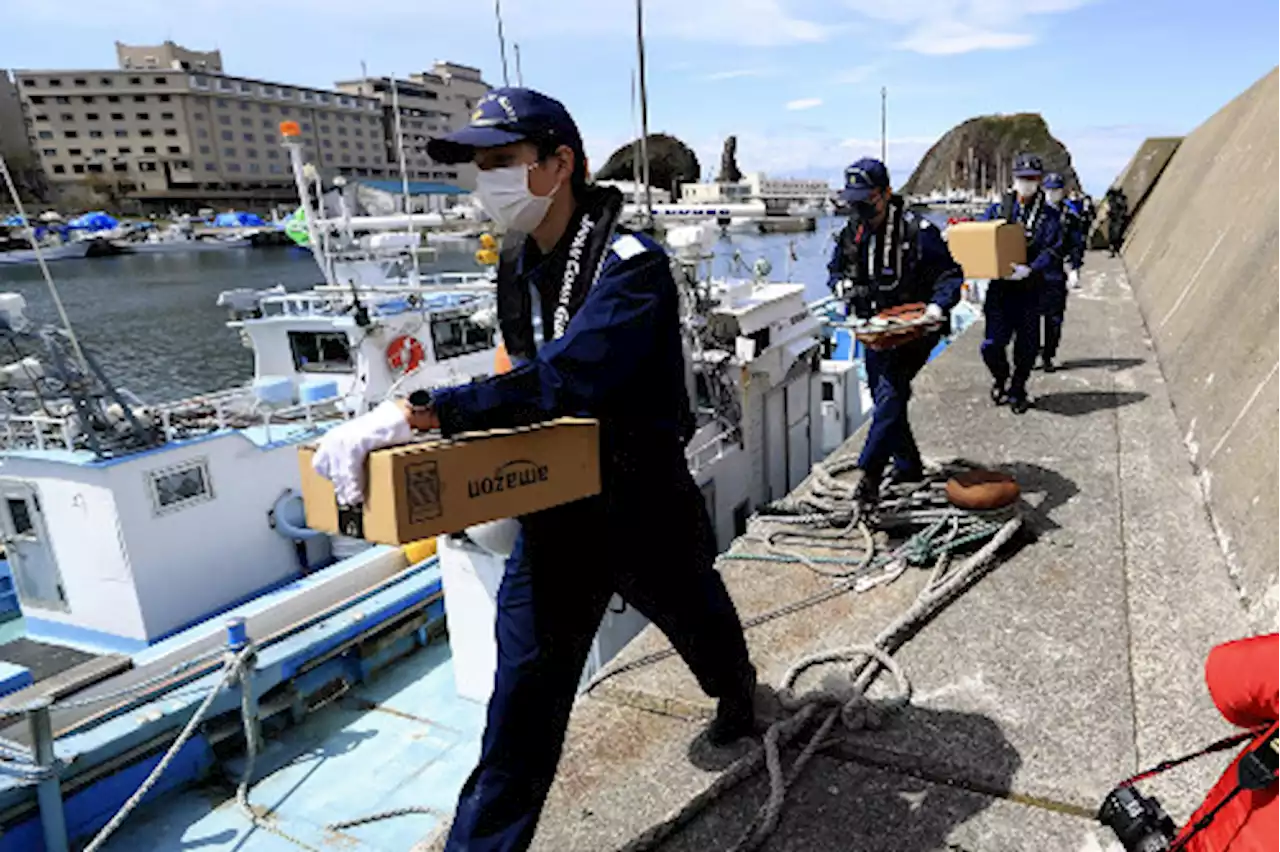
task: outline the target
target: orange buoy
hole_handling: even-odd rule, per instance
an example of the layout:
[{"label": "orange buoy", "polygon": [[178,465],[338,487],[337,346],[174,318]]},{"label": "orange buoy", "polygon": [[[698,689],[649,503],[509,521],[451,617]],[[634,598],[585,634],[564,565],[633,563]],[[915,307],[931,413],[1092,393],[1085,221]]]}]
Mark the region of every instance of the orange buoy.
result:
[{"label": "orange buoy", "polygon": [[409,335],[401,335],[392,340],[386,350],[387,365],[395,372],[408,372],[417,368],[425,359],[425,350],[421,342]]},{"label": "orange buoy", "polygon": [[957,508],[969,510],[987,510],[1003,508],[1011,505],[1020,498],[1020,488],[1012,476],[998,471],[978,469],[959,473],[949,479],[946,484],[946,495],[950,503]]},{"label": "orange buoy", "polygon": [[513,366],[504,344],[500,342],[495,350],[494,361],[494,375],[501,375],[510,371]]}]

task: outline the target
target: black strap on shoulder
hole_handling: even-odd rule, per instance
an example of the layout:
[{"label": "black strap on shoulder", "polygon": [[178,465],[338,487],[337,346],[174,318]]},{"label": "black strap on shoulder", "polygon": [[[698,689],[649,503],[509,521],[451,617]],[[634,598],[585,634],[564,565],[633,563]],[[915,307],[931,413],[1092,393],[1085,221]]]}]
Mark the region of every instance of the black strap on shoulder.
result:
[{"label": "black strap on shoulder", "polygon": [[531,360],[538,350],[534,335],[532,300],[528,284],[519,275],[519,262],[526,238],[524,234],[509,232],[504,238],[500,248],[496,282],[496,295],[499,326],[505,348],[510,357]]},{"label": "black strap on shoulder", "polygon": [[1015,198],[1015,193],[1011,190],[1003,194],[999,211],[999,217],[1007,222],[1013,222]]}]

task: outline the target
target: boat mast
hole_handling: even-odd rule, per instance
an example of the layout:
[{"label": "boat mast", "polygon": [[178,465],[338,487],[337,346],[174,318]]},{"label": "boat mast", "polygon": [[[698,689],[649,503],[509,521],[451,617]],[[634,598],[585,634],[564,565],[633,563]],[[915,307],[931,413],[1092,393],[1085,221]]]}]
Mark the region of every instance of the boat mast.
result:
[{"label": "boat mast", "polygon": [[500,0],[495,0],[494,4],[497,29],[497,35],[500,49],[504,87],[509,87],[509,81],[507,60],[500,5]]},{"label": "boat mast", "polygon": [[520,49],[518,43],[513,43],[514,56],[515,60],[517,79],[517,85],[522,88],[524,86],[521,66]]},{"label": "boat mast", "polygon": [[881,93],[881,162],[887,166],[887,87],[882,86]]},{"label": "boat mast", "polygon": [[652,204],[652,194],[650,184],[650,168],[647,144],[648,127],[647,120],[647,99],[643,26],[643,0],[636,0],[637,51],[638,57],[638,73],[641,123],[640,152],[643,163],[642,170],[645,198],[645,207],[644,216],[646,224],[652,224],[653,211]]},{"label": "boat mast", "polygon": [[[409,181],[405,159],[404,141],[401,111],[399,106],[397,81],[394,72],[391,76],[391,90],[398,158],[404,204],[404,211],[407,215],[406,234],[411,236],[414,232]],[[410,247],[413,270],[413,278],[415,285],[419,277],[419,263],[418,252]]]}]

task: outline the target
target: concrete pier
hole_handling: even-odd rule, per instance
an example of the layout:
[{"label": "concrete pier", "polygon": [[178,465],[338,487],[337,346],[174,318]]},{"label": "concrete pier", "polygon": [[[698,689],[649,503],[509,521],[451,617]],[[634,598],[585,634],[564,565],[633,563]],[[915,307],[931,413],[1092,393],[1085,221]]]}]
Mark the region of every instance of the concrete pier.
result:
[{"label": "concrete pier", "polygon": [[[1252,632],[1206,510],[1147,328],[1120,262],[1097,252],[1087,257],[1081,290],[1070,297],[1059,373],[1033,377],[1034,408],[1021,418],[988,403],[988,377],[977,352],[982,326],[977,326],[921,373],[912,407],[916,435],[929,458],[964,456],[1014,472],[1024,488],[1027,534],[1000,565],[906,644],[897,656],[915,689],[912,705],[878,732],[846,734],[812,762],[790,794],[778,828],[763,848],[771,850],[1077,850],[1110,848],[1112,840],[1090,817],[1109,788],[1137,770],[1208,743],[1231,730],[1211,706],[1202,679],[1204,655],[1217,642]],[[699,736],[711,707],[678,658],[620,676],[578,702],[557,779],[533,848],[566,852],[618,849],[713,784],[719,771],[750,744],[716,753]],[[913,600],[927,576],[914,568],[889,587],[843,596],[747,632],[762,684],[776,684],[794,659],[816,651],[867,642]],[[738,838],[768,793],[763,772],[729,791],[660,848],[670,850],[725,850]],[[721,570],[744,618],[821,590],[830,582],[793,565],[729,562]],[[1228,758],[1215,756],[1146,785],[1180,822],[1187,817]],[[666,645],[652,627],[626,649],[620,663]],[[840,452],[854,452],[862,437],[856,435]],[[417,848],[438,847],[439,834]]]}]

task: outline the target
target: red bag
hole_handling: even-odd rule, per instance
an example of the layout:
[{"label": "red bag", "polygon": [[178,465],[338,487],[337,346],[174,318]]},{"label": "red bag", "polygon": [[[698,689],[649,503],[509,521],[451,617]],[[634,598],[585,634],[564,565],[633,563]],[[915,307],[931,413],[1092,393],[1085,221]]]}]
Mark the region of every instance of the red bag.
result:
[{"label": "red bag", "polygon": [[[1223,643],[1211,651],[1206,662],[1206,681],[1214,703],[1227,721],[1242,728],[1268,727],[1266,731],[1252,740],[1225,772],[1184,827],[1179,837],[1227,796],[1238,784],[1237,766],[1242,756],[1265,740],[1275,729],[1280,710],[1280,635],[1275,633]],[[1274,784],[1263,790],[1243,790],[1218,813],[1206,828],[1193,836],[1185,847],[1185,852],[1275,852],[1280,844],[1280,807],[1277,803],[1277,788]]]}]

